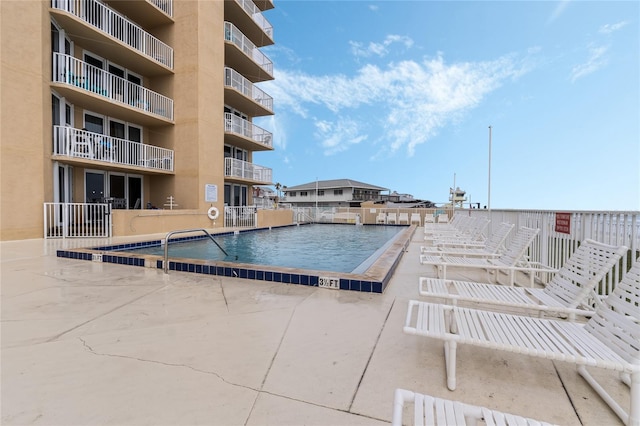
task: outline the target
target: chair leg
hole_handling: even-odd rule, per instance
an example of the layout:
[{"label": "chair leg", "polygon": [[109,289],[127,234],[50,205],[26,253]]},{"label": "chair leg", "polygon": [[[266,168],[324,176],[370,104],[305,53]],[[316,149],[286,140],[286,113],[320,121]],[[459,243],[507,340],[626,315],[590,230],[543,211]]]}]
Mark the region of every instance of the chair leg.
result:
[{"label": "chair leg", "polygon": [[453,341],[445,341],[444,346],[445,364],[447,380],[447,386],[449,390],[454,391],[456,388],[456,356],[457,342]]},{"label": "chair leg", "polygon": [[578,372],[593,389],[626,425],[640,426],[640,403],[637,402],[640,400],[640,372],[635,372],[631,374],[630,387],[630,412],[628,413],[612,398],[587,370],[586,366],[582,365],[578,367]]},{"label": "chair leg", "polygon": [[629,419],[628,424],[636,426],[640,425],[640,371],[636,371],[631,374],[630,381],[630,400]]}]

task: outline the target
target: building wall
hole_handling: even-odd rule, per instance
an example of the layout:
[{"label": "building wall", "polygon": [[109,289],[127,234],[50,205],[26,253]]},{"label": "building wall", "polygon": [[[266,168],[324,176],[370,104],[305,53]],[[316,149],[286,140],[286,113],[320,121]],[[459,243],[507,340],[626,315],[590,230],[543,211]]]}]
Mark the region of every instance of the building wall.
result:
[{"label": "building wall", "polygon": [[[172,147],[175,151],[175,179],[158,179],[164,182],[158,190],[165,196],[173,196],[182,209],[201,209],[205,214],[210,204],[205,203],[204,194],[205,184],[216,184],[221,195],[224,184],[223,149],[223,70],[224,60],[223,37],[223,14],[224,2],[199,0],[174,2],[175,36],[174,48],[175,60],[174,91],[175,113],[174,142]],[[225,202],[220,198],[215,206],[222,211]]]},{"label": "building wall", "polygon": [[43,237],[43,203],[52,191],[52,168],[50,159],[50,143],[43,144],[43,138],[47,141],[51,140],[50,92],[47,85],[50,80],[48,52],[43,52],[42,46],[50,37],[48,12],[45,3],[33,1],[1,1],[0,6],[1,49],[0,54],[0,88],[1,96],[0,119],[0,240],[7,240]]},{"label": "building wall", "polygon": [[[345,203],[351,200],[353,196],[351,187],[342,188],[342,195],[333,195],[334,188],[324,190],[324,195],[318,196],[317,201],[319,205],[328,205],[326,204],[337,205],[340,203]],[[294,196],[287,195],[285,201],[283,202],[295,204],[303,203],[307,205],[316,203],[316,189],[307,190],[307,196],[301,196],[300,193],[305,191],[296,190],[296,195]]]}]

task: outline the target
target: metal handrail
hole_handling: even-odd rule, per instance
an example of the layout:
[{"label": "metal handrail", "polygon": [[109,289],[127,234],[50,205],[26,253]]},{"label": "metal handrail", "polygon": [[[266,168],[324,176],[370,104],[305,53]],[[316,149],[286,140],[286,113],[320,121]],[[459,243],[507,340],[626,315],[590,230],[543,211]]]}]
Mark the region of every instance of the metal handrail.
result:
[{"label": "metal handrail", "polygon": [[222,251],[227,257],[228,254],[217,242],[210,233],[203,228],[196,228],[198,229],[193,229],[172,231],[168,233],[165,238],[164,261],[163,260],[164,273],[168,274],[169,269],[168,258],[168,253],[169,241],[170,237],[176,234],[188,233],[193,232],[201,231],[205,233]]}]

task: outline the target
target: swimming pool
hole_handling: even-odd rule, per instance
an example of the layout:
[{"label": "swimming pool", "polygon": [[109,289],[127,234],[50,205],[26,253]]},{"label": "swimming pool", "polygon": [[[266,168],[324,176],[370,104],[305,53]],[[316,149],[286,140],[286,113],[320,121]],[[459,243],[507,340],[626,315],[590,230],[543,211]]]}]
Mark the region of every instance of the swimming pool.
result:
[{"label": "swimming pool", "polygon": [[[178,257],[177,248],[182,244],[170,244],[167,270],[247,279],[324,287],[335,289],[382,293],[391,277],[417,226],[400,226],[333,224],[310,224],[274,228],[254,229],[231,232],[221,232],[213,235],[218,243],[228,236],[234,237],[238,234],[252,234],[253,245],[245,244],[249,248],[243,255],[255,256],[257,263],[246,263],[242,261],[240,251],[235,249],[232,245],[240,239],[230,238],[228,253],[232,256],[223,260]],[[57,250],[58,257],[151,268],[164,269],[164,248],[161,240],[155,240],[98,247]],[[331,253],[327,256],[321,256],[314,250],[309,249],[309,238],[296,231],[308,227],[320,227],[321,249],[338,250],[350,240],[352,245],[369,246],[370,254],[348,255]],[[312,266],[281,266],[283,262],[276,262],[272,265],[265,264],[267,252],[275,252],[274,247],[283,247],[289,250],[287,257],[293,258],[302,253],[311,254]],[[320,257],[332,260],[327,263],[337,263],[347,257],[352,258],[349,265],[340,267],[348,272],[318,269]],[[383,232],[384,241],[378,244],[358,244],[358,237],[367,242],[374,232],[368,233],[367,228],[390,229]],[[282,228],[289,228],[295,239],[285,242],[280,236],[285,234],[270,233]],[[198,241],[207,238],[203,234],[171,239],[171,241]],[[212,244],[212,256],[221,256],[221,250]],[[277,236],[271,243],[264,243],[263,238],[270,236]],[[142,248],[153,248],[156,254],[140,252]],[[194,253],[182,253],[190,257]]]},{"label": "swimming pool", "polygon": [[[169,258],[184,258],[233,262],[307,269],[323,270],[337,272],[354,272],[363,271],[369,263],[375,259],[376,255],[396,237],[402,228],[395,226],[357,226],[310,224],[311,225],[283,227],[258,231],[218,235],[214,237],[220,248],[208,238],[184,241],[170,242],[169,251]],[[164,246],[158,246],[129,250],[129,252],[164,256]]]}]

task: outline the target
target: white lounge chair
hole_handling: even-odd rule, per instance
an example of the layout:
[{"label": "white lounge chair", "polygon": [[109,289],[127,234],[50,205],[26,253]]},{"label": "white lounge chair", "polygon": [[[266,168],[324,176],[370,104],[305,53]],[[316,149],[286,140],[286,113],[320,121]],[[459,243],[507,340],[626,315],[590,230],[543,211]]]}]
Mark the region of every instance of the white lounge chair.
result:
[{"label": "white lounge chair", "polygon": [[424,230],[425,234],[436,232],[457,231],[459,227],[464,220],[469,218],[469,215],[456,214],[447,222],[438,222],[439,215],[434,212],[430,219],[432,219],[425,222],[424,226]]},{"label": "white lounge chair", "polygon": [[382,224],[386,223],[386,215],[384,212],[380,212],[377,216],[376,219],[376,223],[378,224]]},{"label": "white lounge chair", "polygon": [[421,214],[419,213],[411,213],[410,222],[410,224],[417,224],[417,226],[421,226]]},{"label": "white lounge chair", "polygon": [[435,225],[435,218],[433,214],[434,213],[425,213],[424,222],[424,224],[425,228],[433,225],[434,223]]},{"label": "white lounge chair", "polygon": [[495,232],[492,233],[485,243],[475,242],[455,242],[455,240],[447,241],[441,241],[434,246],[421,246],[421,253],[425,255],[435,255],[471,257],[498,257],[505,248],[505,242],[509,234],[515,225],[506,223],[502,223]]},{"label": "white lounge chair", "polygon": [[425,233],[424,239],[432,244],[436,244],[442,240],[449,241],[456,239],[461,241],[472,242],[482,242],[484,239],[483,234],[490,223],[490,219],[483,217],[465,217],[454,230],[440,231],[441,232],[434,231],[430,233]]},{"label": "white lounge chair", "polygon": [[389,224],[394,223],[392,224],[397,224],[397,217],[396,213],[388,213],[387,216],[387,223]]},{"label": "white lounge chair", "polygon": [[403,213],[399,213],[398,218],[398,224],[403,224],[401,223],[408,224],[409,224],[409,217],[408,213],[404,212]]},{"label": "white lounge chair", "polygon": [[[443,340],[448,389],[456,389],[456,350],[458,344],[465,344],[571,363],[577,366],[578,372],[622,420],[626,425],[640,426],[640,262],[637,261],[616,286],[613,291],[596,309],[591,319],[584,324],[552,319],[538,318],[479,310],[410,300],[403,332]],[[617,371],[624,383],[630,387],[629,413],[624,410],[587,371],[586,366]]]},{"label": "white lounge chair", "polygon": [[472,245],[483,245],[485,238],[484,234],[491,221],[490,219],[481,217],[470,218],[463,231],[450,232],[446,232],[431,235],[427,234],[425,240],[431,241],[432,245],[451,245],[462,246],[467,244]]},{"label": "white lounge chair", "polygon": [[463,231],[466,226],[468,226],[473,218],[467,215],[457,214],[447,223],[442,223],[438,222],[438,216],[434,216],[434,222],[430,223],[425,221],[424,231],[425,235],[439,234],[448,233],[458,233]]},{"label": "white lounge chair", "polygon": [[469,424],[473,425],[480,421],[488,425],[502,425],[541,426],[550,424],[535,420],[494,410],[484,407],[471,405],[455,401],[425,395],[402,389],[396,389],[394,395],[394,404],[392,422],[392,426],[401,426],[407,423],[403,423],[403,414],[405,404],[413,403],[414,409],[411,416],[414,425],[440,425],[445,426]]},{"label": "white lounge chair", "polygon": [[596,286],[613,268],[628,251],[626,246],[612,246],[587,239],[581,244],[544,288],[535,288],[509,287],[498,285],[464,281],[455,281],[423,277],[419,277],[419,295],[426,297],[443,299],[449,304],[456,305],[458,301],[475,302],[505,307],[513,307],[538,311],[541,315],[546,312],[567,314],[572,320],[576,314],[589,316],[593,313],[592,302],[600,303],[595,291]]},{"label": "white lounge chair", "polygon": [[526,255],[527,250],[540,230],[526,227],[521,227],[505,252],[496,258],[470,258],[451,256],[446,256],[420,255],[420,263],[424,265],[430,265],[436,267],[438,274],[438,278],[447,279],[447,268],[454,267],[485,269],[490,273],[495,273],[495,280],[491,280],[499,283],[499,277],[500,273],[506,273],[509,277],[509,285],[513,286],[515,282],[515,276],[517,271],[529,273],[530,277],[530,286],[533,287],[535,276],[535,272],[546,272],[550,273],[557,272],[557,269],[548,268],[540,264],[529,262]]}]

